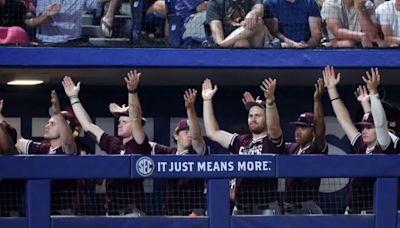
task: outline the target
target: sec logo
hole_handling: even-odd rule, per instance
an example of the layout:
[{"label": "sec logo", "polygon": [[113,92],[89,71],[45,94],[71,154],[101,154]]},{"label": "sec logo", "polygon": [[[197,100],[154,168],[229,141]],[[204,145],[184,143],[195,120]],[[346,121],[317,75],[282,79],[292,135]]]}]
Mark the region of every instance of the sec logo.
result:
[{"label": "sec logo", "polygon": [[148,157],[142,157],[138,159],[136,163],[136,170],[139,175],[144,177],[148,177],[149,176],[153,173],[155,165],[152,159]]}]

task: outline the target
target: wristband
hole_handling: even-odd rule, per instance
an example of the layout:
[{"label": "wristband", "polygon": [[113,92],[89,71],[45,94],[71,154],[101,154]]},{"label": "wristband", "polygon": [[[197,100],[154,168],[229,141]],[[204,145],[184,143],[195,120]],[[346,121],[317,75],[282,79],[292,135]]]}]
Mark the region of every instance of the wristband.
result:
[{"label": "wristband", "polygon": [[267,103],[267,108],[270,109],[274,108],[275,106],[275,101],[271,101],[273,102]]},{"label": "wristband", "polygon": [[337,98],[334,98],[330,100],[331,102],[337,100],[341,98],[339,97],[335,97]]},{"label": "wristband", "polygon": [[138,88],[132,90],[128,90],[128,93],[135,94],[136,94],[138,90],[136,89]]}]

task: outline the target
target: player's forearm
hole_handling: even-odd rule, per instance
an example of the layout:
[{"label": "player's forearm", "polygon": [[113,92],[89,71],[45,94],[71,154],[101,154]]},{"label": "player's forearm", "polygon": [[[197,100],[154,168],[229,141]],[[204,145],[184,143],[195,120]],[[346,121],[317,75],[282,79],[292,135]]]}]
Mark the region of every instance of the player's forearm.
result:
[{"label": "player's forearm", "polygon": [[267,124],[268,132],[271,138],[276,139],[282,136],[282,130],[280,124],[280,120],[278,112],[276,105],[275,99],[267,99],[266,102],[266,120]]},{"label": "player's forearm", "polygon": [[144,142],[145,138],[145,134],[143,128],[141,118],[142,120],[142,112],[141,107],[137,93],[129,93],[129,116],[132,122],[132,133],[135,140],[138,144],[142,144]]},{"label": "player's forearm", "polygon": [[207,137],[208,137],[213,140],[213,137],[215,140],[215,137],[218,131],[219,131],[219,127],[217,122],[215,116],[213,108],[212,100],[204,100],[203,103],[203,114],[204,124],[206,132]]},{"label": "player's forearm", "polygon": [[314,99],[314,127],[315,137],[316,143],[319,149],[323,149],[324,145],[325,147],[326,137],[326,130],[324,118],[324,114],[322,104],[320,99]]}]

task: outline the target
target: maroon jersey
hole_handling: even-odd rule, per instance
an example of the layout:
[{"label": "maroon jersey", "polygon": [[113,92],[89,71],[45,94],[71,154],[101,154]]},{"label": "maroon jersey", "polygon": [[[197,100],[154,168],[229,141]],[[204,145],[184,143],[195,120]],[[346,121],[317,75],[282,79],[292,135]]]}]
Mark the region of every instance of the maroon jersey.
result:
[{"label": "maroon jersey", "polygon": [[[144,202],[143,179],[133,179],[123,180],[119,179],[117,180],[107,180],[106,192],[107,198],[106,207],[109,214],[112,215],[119,214],[121,210],[127,213],[132,212],[129,210],[136,208],[140,210],[144,211]],[[131,140],[124,144],[120,138],[103,133],[100,139],[99,145],[102,150],[109,154],[150,154],[151,148],[146,135],[144,142],[140,145],[136,143],[134,139]]]},{"label": "maroon jersey", "polygon": [[[204,193],[205,181],[204,179],[168,179],[166,184],[167,186],[167,198],[166,203],[167,215],[188,215],[196,209],[201,209],[205,210],[205,197]],[[153,146],[153,152],[156,154],[165,154],[176,155],[177,149],[176,147],[170,147],[155,143]],[[195,150],[191,147],[189,149],[179,154],[182,155],[189,154],[193,155],[197,154]]]},{"label": "maroon jersey", "polygon": [[27,144],[28,150],[28,154],[44,154],[42,155],[50,154],[48,155],[55,154],[61,155],[66,154],[63,150],[62,147],[62,146],[56,148],[52,148],[49,144],[36,142],[30,141],[31,142]]},{"label": "maroon jersey", "polygon": [[[350,185],[348,201],[352,212],[357,214],[361,212],[361,210],[372,211],[373,209],[373,195],[374,183],[376,178],[351,178]],[[358,154],[381,154],[394,153],[394,145],[392,140],[391,143],[385,151],[378,144],[371,150],[367,150],[367,145],[364,143],[360,133],[358,133],[351,142],[352,146],[353,153]]]},{"label": "maroon jersey", "polygon": [[[285,196],[285,202],[292,203],[305,201],[312,200],[317,201],[319,194],[320,178],[287,178],[285,182],[286,191]],[[296,143],[286,143],[285,148],[288,154],[294,155],[309,154],[327,154],[328,150],[327,144],[322,150],[318,149],[314,143],[305,148],[301,149],[300,145]]]},{"label": "maroon jersey", "polygon": [[125,145],[120,138],[113,136],[110,135],[104,132],[100,139],[99,145],[102,150],[109,154],[150,154],[151,150],[151,147],[148,140],[147,136],[145,136],[145,139],[143,143],[139,145],[134,139],[130,140]]},{"label": "maroon jersey", "polygon": [[[275,178],[247,178],[245,179],[237,179],[236,182],[235,195],[236,205],[240,211],[240,204],[251,204],[255,203],[260,204],[266,204],[277,200],[277,193],[278,180]],[[255,139],[249,134],[240,135],[234,134],[231,139],[229,147],[229,151],[235,154],[246,155],[271,154],[278,154],[285,153],[284,149],[284,145],[282,137],[273,141],[267,136],[262,137]]]}]

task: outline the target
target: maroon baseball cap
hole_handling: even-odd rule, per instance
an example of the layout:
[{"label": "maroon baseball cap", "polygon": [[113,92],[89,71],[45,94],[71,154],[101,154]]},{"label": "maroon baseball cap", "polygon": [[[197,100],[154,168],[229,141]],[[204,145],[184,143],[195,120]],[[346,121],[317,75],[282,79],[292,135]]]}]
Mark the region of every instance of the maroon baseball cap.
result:
[{"label": "maroon baseball cap", "polygon": [[76,127],[79,126],[80,126],[80,124],[76,117],[74,117],[76,116],[67,111],[62,111],[61,113],[65,119],[66,120],[67,120],[70,127],[72,131],[75,131]]},{"label": "maroon baseball cap", "polygon": [[296,121],[290,122],[291,125],[298,125],[312,127],[314,126],[314,117],[313,113],[307,112],[306,112],[299,115]]},{"label": "maroon baseball cap", "polygon": [[10,125],[10,124],[5,121],[3,121],[0,125],[2,125],[9,135],[13,141],[14,144],[16,144],[17,140],[17,132],[15,128]]},{"label": "maroon baseball cap", "polygon": [[[112,112],[112,115],[116,118],[118,119],[120,116],[124,116],[129,117],[129,109],[127,106],[125,109],[119,112]],[[147,120],[146,118],[142,117],[141,120],[142,126],[144,126],[146,124]]]},{"label": "maroon baseball cap", "polygon": [[179,131],[189,129],[189,122],[188,124],[189,120],[187,119],[181,119],[177,124],[175,129],[175,133],[179,133]]},{"label": "maroon baseball cap", "polygon": [[262,100],[255,100],[257,101],[247,102],[245,105],[246,110],[249,111],[253,106],[257,106],[263,109],[267,108],[266,107],[266,102]]},{"label": "maroon baseball cap", "polygon": [[373,126],[374,124],[374,122],[373,117],[371,112],[368,112],[364,114],[362,120],[360,122],[356,123],[356,125],[363,126]]}]

